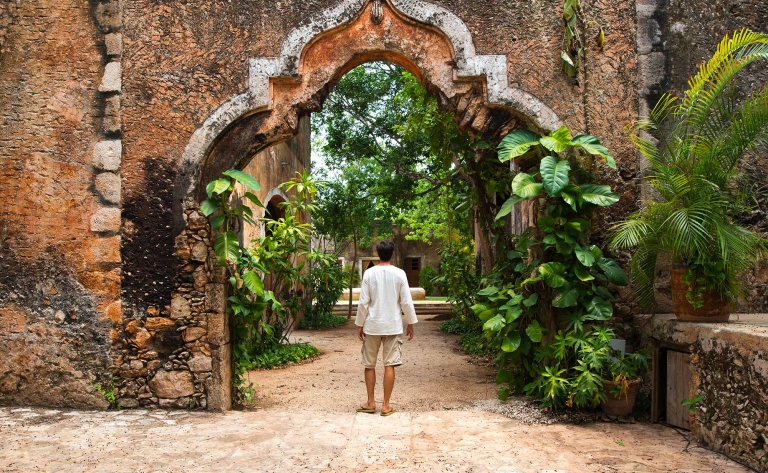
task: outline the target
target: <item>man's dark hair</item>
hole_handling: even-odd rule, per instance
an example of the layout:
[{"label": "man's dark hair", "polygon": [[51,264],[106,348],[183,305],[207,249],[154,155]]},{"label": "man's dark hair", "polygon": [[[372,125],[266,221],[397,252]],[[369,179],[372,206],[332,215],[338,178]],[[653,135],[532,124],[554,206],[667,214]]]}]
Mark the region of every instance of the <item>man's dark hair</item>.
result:
[{"label": "man's dark hair", "polygon": [[395,247],[393,240],[383,240],[377,244],[376,250],[379,257],[381,261],[387,262],[391,260]]}]

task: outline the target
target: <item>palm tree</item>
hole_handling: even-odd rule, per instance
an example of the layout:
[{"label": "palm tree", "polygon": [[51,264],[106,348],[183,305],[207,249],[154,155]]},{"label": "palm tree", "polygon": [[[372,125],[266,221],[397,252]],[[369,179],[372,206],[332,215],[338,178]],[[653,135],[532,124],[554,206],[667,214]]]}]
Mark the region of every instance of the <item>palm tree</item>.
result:
[{"label": "palm tree", "polygon": [[669,255],[675,267],[687,269],[684,279],[689,285],[688,300],[695,307],[701,307],[703,290],[716,291],[724,301],[733,302],[744,292],[738,275],[756,263],[759,256],[766,248],[766,242],[752,230],[738,224],[733,217],[745,197],[738,186],[740,158],[747,152],[764,152],[768,146],[768,83],[741,101],[737,99],[735,78],[742,69],[755,61],[768,58],[768,35],[744,29],[722,39],[711,59],[701,65],[682,98],[669,93],[662,96],[647,120],[638,120],[629,129],[631,140],[650,163],[647,178],[657,193],[657,199],[615,226],[611,248],[636,248],[631,261],[630,270],[639,304],[648,310],[652,305],[656,261],[660,254]]}]

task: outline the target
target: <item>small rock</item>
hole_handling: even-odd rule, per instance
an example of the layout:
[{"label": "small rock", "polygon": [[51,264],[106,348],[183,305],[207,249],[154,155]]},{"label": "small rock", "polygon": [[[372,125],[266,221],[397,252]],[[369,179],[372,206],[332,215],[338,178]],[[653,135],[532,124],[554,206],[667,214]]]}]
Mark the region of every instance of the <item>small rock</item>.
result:
[{"label": "small rock", "polygon": [[55,320],[60,323],[64,322],[65,318],[66,320],[66,315],[63,311],[59,310],[55,312],[54,317]]}]

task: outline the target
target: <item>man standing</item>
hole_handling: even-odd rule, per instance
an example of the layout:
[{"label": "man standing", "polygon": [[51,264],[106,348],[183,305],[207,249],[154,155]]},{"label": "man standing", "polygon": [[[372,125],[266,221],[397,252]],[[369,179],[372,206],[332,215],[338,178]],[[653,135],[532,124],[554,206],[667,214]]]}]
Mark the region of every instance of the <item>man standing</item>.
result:
[{"label": "man standing", "polygon": [[384,374],[384,398],[381,410],[381,416],[388,416],[396,412],[389,404],[395,380],[394,368],[402,364],[401,353],[403,322],[407,324],[406,331],[407,341],[413,339],[413,324],[417,322],[414,305],[411,299],[407,278],[404,271],[390,264],[394,249],[394,244],[390,239],[379,243],[376,248],[381,263],[366,271],[362,281],[355,324],[358,326],[357,335],[362,342],[362,358],[365,369],[365,380],[368,400],[356,412],[376,413],[374,394],[376,380],[375,367],[380,346],[383,346]]}]

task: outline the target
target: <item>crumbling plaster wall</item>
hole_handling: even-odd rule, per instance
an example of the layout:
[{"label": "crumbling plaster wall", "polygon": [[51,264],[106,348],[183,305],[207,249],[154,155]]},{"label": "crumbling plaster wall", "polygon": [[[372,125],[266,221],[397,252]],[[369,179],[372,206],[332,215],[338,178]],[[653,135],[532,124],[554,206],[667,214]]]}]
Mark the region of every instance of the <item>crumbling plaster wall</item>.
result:
[{"label": "crumbling plaster wall", "polygon": [[119,201],[120,197],[119,154],[110,154],[111,160],[94,159],[97,144],[119,136],[119,119],[110,114],[110,100],[120,92],[107,74],[107,64],[119,54],[109,34],[117,30],[108,23],[113,19],[98,3],[36,0],[23,2],[6,0],[0,3],[0,185],[5,200],[0,209],[0,354],[0,403],[70,406],[106,406],[104,398],[90,385],[96,381],[106,385],[111,373],[116,371],[113,343],[118,342],[120,325],[120,272]]}]

